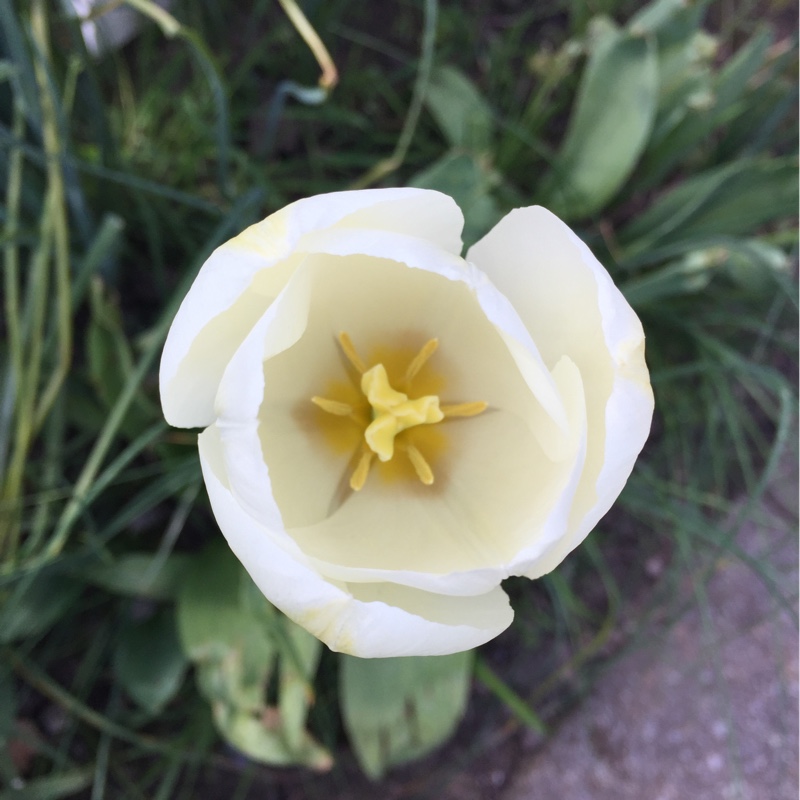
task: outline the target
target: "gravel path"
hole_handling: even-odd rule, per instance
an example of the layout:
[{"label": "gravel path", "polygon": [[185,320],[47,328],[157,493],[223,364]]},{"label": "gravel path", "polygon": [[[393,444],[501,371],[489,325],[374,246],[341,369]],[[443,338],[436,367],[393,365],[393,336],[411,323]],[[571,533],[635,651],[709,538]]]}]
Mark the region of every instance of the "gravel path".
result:
[{"label": "gravel path", "polygon": [[[737,558],[721,561],[699,602],[660,637],[648,632],[645,648],[633,649],[612,664],[583,705],[564,722],[532,760],[520,768],[502,800],[798,800],[798,630],[790,614],[781,607],[759,577]],[[797,467],[794,461],[784,470],[759,519],[742,527],[737,543],[750,554],[766,560],[783,592],[796,599],[798,586]]]}]

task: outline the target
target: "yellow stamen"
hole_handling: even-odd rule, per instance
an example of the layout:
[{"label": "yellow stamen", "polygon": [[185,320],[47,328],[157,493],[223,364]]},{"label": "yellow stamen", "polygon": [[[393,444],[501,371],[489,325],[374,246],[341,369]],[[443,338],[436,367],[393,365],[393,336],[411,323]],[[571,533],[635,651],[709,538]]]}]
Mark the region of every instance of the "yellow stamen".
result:
[{"label": "yellow stamen", "polygon": [[[354,491],[360,491],[365,485],[376,456],[380,462],[390,462],[397,449],[404,453],[420,481],[427,486],[434,484],[434,474],[429,462],[416,445],[424,443],[424,449],[436,464],[438,442],[444,440],[442,436],[420,430],[413,433],[415,445],[410,444],[406,436],[397,437],[409,428],[437,423],[449,418],[460,418],[477,416],[488,408],[488,403],[480,401],[441,405],[437,394],[413,398],[391,385],[385,364],[380,362],[368,367],[357,351],[349,335],[342,331],[337,338],[348,364],[360,375],[356,384],[360,389],[364,399],[349,397],[350,402],[319,396],[312,397],[310,401],[323,411],[336,417],[349,419],[356,424],[360,439],[360,451],[356,454],[357,463],[349,479],[349,486]],[[426,342],[408,364],[400,382],[395,384],[409,392],[411,384],[438,348],[438,339],[434,338]],[[391,477],[404,471],[381,469],[381,477]],[[390,355],[389,368],[393,369],[397,365]],[[327,432],[332,421],[324,424]]]},{"label": "yellow stamen", "polygon": [[478,415],[488,408],[488,403],[483,401],[474,401],[465,403],[445,405],[440,406],[442,412],[446,418],[457,417],[470,417]]},{"label": "yellow stamen", "polygon": [[407,445],[405,448],[409,459],[417,475],[422,483],[428,486],[434,484],[434,476],[430,466],[419,450],[414,445]]},{"label": "yellow stamen", "polygon": [[365,484],[370,468],[373,459],[375,454],[370,449],[365,449],[362,453],[357,466],[350,478],[350,487],[355,491],[360,491]]},{"label": "yellow stamen", "polygon": [[354,410],[350,404],[343,402],[317,396],[313,396],[310,401],[326,412],[338,416],[350,416]]},{"label": "yellow stamen", "polygon": [[373,420],[366,429],[364,434],[366,443],[382,462],[390,461],[394,452],[394,439],[400,432],[414,426],[439,422],[445,417],[439,408],[439,397],[431,395],[409,400],[407,395],[392,388],[384,365],[379,363],[362,375],[361,387],[373,410]]},{"label": "yellow stamen", "polygon": [[406,388],[432,355],[438,347],[438,339],[434,338],[426,342],[409,364],[405,373],[403,381]]},{"label": "yellow stamen", "polygon": [[339,343],[345,355],[352,365],[358,372],[363,374],[367,369],[365,364],[358,354],[352,341],[346,332],[339,333]]}]

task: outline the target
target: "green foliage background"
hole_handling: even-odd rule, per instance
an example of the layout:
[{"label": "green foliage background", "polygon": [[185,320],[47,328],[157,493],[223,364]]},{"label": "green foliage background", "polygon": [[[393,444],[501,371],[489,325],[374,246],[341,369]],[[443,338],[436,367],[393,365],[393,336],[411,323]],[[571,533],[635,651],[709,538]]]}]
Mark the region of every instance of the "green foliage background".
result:
[{"label": "green foliage background", "polygon": [[[480,685],[468,730],[426,776],[430,796],[471,754],[525,726],[545,734],[548,722],[583,692],[637,607],[638,633],[645,636],[650,615],[678,613],[687,574],[701,597],[704,576],[720,555],[743,559],[795,617],[794,599],[779,593],[769,568],[736,547],[737,528],[757,506],[782,454],[795,443],[797,356],[797,46],[787,5],[658,0],[644,7],[624,0],[523,2],[306,2],[307,18],[329,47],[340,76],[335,90],[319,89],[319,66],[277,2],[175,2],[168,15],[143,0],[129,2],[148,22],[133,43],[95,59],[86,51],[78,24],[56,2],[0,0],[0,175],[3,185],[3,337],[0,341],[0,731],[2,784],[41,798],[252,796],[329,796],[361,785],[346,741],[364,771],[376,778],[394,764],[419,757],[449,737],[465,711],[470,686]],[[518,617],[511,631],[473,656],[374,666],[336,659],[268,606],[234,561],[214,549],[219,538],[202,489],[193,434],[169,430],[159,414],[155,370],[165,332],[186,289],[211,249],[252,222],[302,195],[368,185],[417,185],[453,194],[466,214],[466,244],[482,236],[509,208],[540,202],[570,222],[609,269],[643,320],[658,408],[652,438],[616,508],[581,549],[539,583],[507,582]],[[654,555],[670,565],[655,586],[644,589],[641,564]],[[726,515],[733,497],[748,498],[733,522]],[[256,763],[303,765],[302,772],[264,769]],[[383,697],[381,704],[364,702],[364,688]],[[332,769],[321,782],[311,772]]]}]

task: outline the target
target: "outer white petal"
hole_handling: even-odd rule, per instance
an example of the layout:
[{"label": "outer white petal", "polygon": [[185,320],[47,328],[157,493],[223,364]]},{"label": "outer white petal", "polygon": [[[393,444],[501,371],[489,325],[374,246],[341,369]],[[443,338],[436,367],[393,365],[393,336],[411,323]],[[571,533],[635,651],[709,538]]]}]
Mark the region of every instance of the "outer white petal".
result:
[{"label": "outer white petal", "polygon": [[644,358],[644,336],[639,320],[605,270],[573,232],[555,216],[539,206],[513,211],[468,252],[467,259],[476,264],[513,303],[549,367],[566,354],[579,368],[585,388],[588,425],[586,465],[573,506],[567,534],[526,574],[536,578],[555,567],[590,531],[611,506],[625,483],[649,433],[654,401]]},{"label": "outer white petal", "polygon": [[475,647],[498,635],[512,622],[513,615],[504,592],[498,587],[481,596],[454,598],[387,584],[360,584],[352,586],[327,580],[308,565],[301,554],[289,552],[277,544],[271,531],[247,514],[228,489],[217,428],[211,425],[199,438],[200,459],[209,496],[217,520],[232,549],[266,597],[293,620],[319,638],[333,650],[367,658],[376,657],[447,654]]},{"label": "outer white petal", "polygon": [[181,306],[170,329],[162,356],[160,375],[161,398],[165,417],[171,424],[184,427],[206,426],[213,421],[213,402],[221,376],[229,359],[249,330],[280,291],[298,263],[292,256],[308,233],[334,226],[379,228],[428,239],[440,248],[456,253],[460,252],[463,216],[451,198],[434,191],[415,189],[380,189],[327,194],[297,201],[249,228],[214,251],[202,268]]}]

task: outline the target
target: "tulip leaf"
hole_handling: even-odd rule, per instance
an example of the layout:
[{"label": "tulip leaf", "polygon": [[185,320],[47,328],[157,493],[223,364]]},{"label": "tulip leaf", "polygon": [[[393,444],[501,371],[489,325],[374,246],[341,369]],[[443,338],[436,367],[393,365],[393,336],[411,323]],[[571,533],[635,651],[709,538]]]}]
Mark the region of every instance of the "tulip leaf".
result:
[{"label": "tulip leaf", "polygon": [[663,301],[665,298],[700,292],[708,286],[718,269],[728,259],[728,253],[722,246],[690,252],[678,261],[670,263],[658,269],[624,283],[620,288],[630,304],[637,309]]},{"label": "tulip leaf", "polygon": [[173,609],[166,608],[159,611],[146,621],[132,624],[122,631],[116,646],[113,665],[116,677],[119,683],[138,704],[151,713],[157,713],[180,689],[187,666],[187,660],[180,646]]},{"label": "tulip leaf", "polygon": [[[316,639],[280,614],[267,601],[224,543],[215,542],[192,560],[187,569],[178,598],[178,619],[180,636],[185,652],[195,662],[198,689],[210,703],[215,726],[228,742],[252,758],[265,763],[279,765],[303,765],[325,771],[333,764],[330,755],[305,728],[308,711],[314,699],[311,681],[317,669],[321,645]],[[267,703],[267,689],[274,679],[278,685],[278,698],[274,705]]]},{"label": "tulip leaf", "polygon": [[32,577],[24,577],[11,589],[0,592],[0,643],[8,643],[23,637],[30,639],[48,630],[74,603],[83,588],[81,583],[67,576],[44,573],[40,573]]},{"label": "tulip leaf", "polygon": [[367,659],[343,656],[340,663],[340,699],[345,729],[363,771],[373,779],[379,779],[389,767],[420,757],[430,752],[448,738],[463,715],[467,704],[473,660],[471,651],[446,656]]},{"label": "tulip leaf", "polygon": [[189,561],[188,555],[174,553],[164,560],[158,560],[152,553],[136,553],[132,552],[120,556],[110,563],[96,564],[83,571],[80,575],[87,581],[110,591],[121,595],[142,597],[154,600],[166,600],[173,599],[178,590],[181,579]]},{"label": "tulip leaf", "polygon": [[629,20],[627,27],[634,35],[643,35],[649,33],[660,33],[667,29],[673,28],[677,18],[688,13],[692,16],[693,21],[698,24],[702,10],[702,3],[694,6],[688,6],[686,0],[654,0],[642,8]]},{"label": "tulip leaf", "polygon": [[491,193],[500,181],[500,177],[483,161],[470,154],[453,150],[411,178],[409,185],[421,188],[434,189],[452,196],[463,212],[465,220],[463,235],[465,246],[468,247],[490,230],[501,219],[502,213]]},{"label": "tulip leaf", "polygon": [[582,77],[562,148],[557,157],[553,172],[544,184],[549,206],[562,217],[570,219],[589,215],[598,211],[615,195],[634,168],[647,142],[653,123],[657,106],[659,88],[657,55],[653,37],[632,35],[623,31],[609,30],[604,32],[594,46]]},{"label": "tulip leaf", "polygon": [[646,177],[646,186],[654,186],[660,181],[695,148],[707,143],[712,132],[721,125],[728,125],[736,118],[746,112],[751,103],[743,101],[751,77],[763,66],[772,37],[769,29],[761,28],[740,49],[712,79],[706,89],[711,93],[707,103],[695,108],[665,136],[662,128],[643,157],[641,168]]},{"label": "tulip leaf", "polygon": [[672,246],[710,235],[734,235],[752,232],[767,223],[791,217],[797,212],[797,163],[793,156],[781,159],[757,160],[743,160],[712,169],[688,179],[669,192],[620,232],[619,241],[629,244],[625,253],[630,256],[649,250],[668,239]]},{"label": "tulip leaf", "polygon": [[427,108],[434,117],[449,143],[452,147],[461,148],[477,154],[490,153],[492,146],[493,120],[492,111],[478,90],[463,73],[453,67],[445,66],[434,71],[428,84],[425,100]]}]

